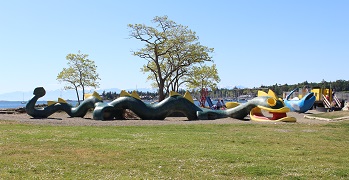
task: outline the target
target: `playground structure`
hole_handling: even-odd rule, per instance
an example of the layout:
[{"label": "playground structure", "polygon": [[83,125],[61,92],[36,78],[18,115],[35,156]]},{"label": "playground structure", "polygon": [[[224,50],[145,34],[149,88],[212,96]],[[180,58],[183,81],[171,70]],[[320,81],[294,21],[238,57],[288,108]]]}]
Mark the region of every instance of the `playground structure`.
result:
[{"label": "playground structure", "polygon": [[[98,120],[112,120],[125,119],[124,114],[125,110],[128,109],[135,113],[139,117],[144,120],[162,120],[174,113],[181,113],[189,119],[187,120],[211,120],[229,117],[244,120],[247,115],[250,115],[250,119],[256,121],[273,121],[294,122],[297,120],[293,117],[288,117],[286,113],[290,111],[290,109],[284,106],[283,102],[275,96],[275,93],[270,90],[268,93],[263,92],[259,93],[261,96],[256,97],[245,103],[239,104],[235,104],[235,107],[223,110],[214,110],[197,106],[188,92],[183,96],[182,96],[175,92],[171,92],[169,97],[158,103],[151,104],[143,102],[135,91],[130,94],[125,91],[120,92],[120,97],[109,103],[104,103],[97,93],[95,93],[86,99],[77,107],[73,107],[61,100],[52,103],[48,106],[44,108],[36,108],[35,104],[37,100],[45,95],[45,91],[43,87],[39,87],[34,90],[34,97],[27,102],[26,109],[27,113],[34,118],[46,118],[56,112],[63,111],[72,117],[84,117],[89,109],[93,109],[93,119]],[[267,117],[263,115],[262,111],[266,111],[272,114],[272,117]]]},{"label": "playground structure", "polygon": [[[329,111],[333,105],[334,110],[337,111],[342,109],[344,105],[344,101],[343,100],[339,100],[335,93],[334,93],[332,89],[324,88],[314,88],[310,91],[313,92],[316,99],[314,103],[314,108],[318,110],[319,111]],[[334,102],[332,106],[331,103],[331,102]]]},{"label": "playground structure", "polygon": [[[296,89],[292,91],[288,94],[287,92],[284,92],[284,97],[287,97],[283,99],[285,99],[291,100],[292,99],[299,99],[300,101],[304,100],[308,100],[309,102],[307,103],[310,103],[311,98],[312,98],[310,94],[313,93],[314,99],[315,99],[312,107],[308,108],[311,109],[315,109],[318,111],[325,112],[330,111],[331,108],[337,111],[342,109],[344,105],[344,100],[339,99],[331,88],[325,88],[315,87],[313,88],[299,88],[297,93]],[[287,105],[287,100],[285,102],[285,103],[291,110],[292,112],[292,105]]]},{"label": "playground structure", "polygon": [[[296,88],[290,92],[284,99],[285,106],[286,106],[291,109],[289,110],[295,112],[303,113],[307,111],[312,108],[316,99],[313,92],[309,92],[308,90],[303,91],[305,90],[301,88]],[[292,96],[298,89],[301,93],[299,93],[298,97],[295,97],[291,98]],[[300,97],[302,98],[299,98]]]},{"label": "playground structure", "polygon": [[[224,103],[223,99],[218,99],[220,106],[220,107],[215,104],[214,105],[210,96],[208,96],[208,93],[207,88],[202,88],[199,102],[199,106],[205,108],[216,109],[223,109],[236,107],[236,106],[240,104],[236,102],[230,102]],[[208,107],[204,104],[206,104],[207,101]]]},{"label": "playground structure", "polygon": [[199,102],[199,106],[201,107],[205,107],[205,104],[207,100],[208,92],[207,88],[202,88],[201,90],[201,94]]}]

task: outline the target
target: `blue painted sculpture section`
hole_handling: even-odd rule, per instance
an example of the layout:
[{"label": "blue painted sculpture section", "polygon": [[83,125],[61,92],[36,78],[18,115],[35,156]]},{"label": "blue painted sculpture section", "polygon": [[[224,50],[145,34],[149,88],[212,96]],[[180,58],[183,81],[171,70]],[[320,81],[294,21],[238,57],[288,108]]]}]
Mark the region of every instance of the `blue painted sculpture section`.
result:
[{"label": "blue painted sculpture section", "polygon": [[290,98],[292,95],[298,88],[292,90],[287,96],[284,100],[285,106],[289,108],[290,110],[290,111],[294,112],[303,113],[307,111],[312,108],[316,99],[313,92],[310,92],[305,95],[305,96],[300,99],[296,98],[297,99],[290,99]]},{"label": "blue painted sculpture section", "polygon": [[[35,106],[36,101],[46,94],[44,88],[40,87],[34,90],[34,96],[28,103],[26,107],[27,113],[34,118],[45,118],[58,111],[64,111],[71,117],[84,117],[89,109],[93,108],[93,119],[98,120],[110,120],[125,119],[124,112],[127,108],[144,120],[162,120],[174,113],[181,113],[189,119],[187,120],[211,120],[229,117],[244,120],[246,116],[250,115],[251,120],[262,121],[275,121],[294,122],[297,120],[293,117],[289,117],[285,114],[289,112],[289,108],[285,107],[282,101],[265,93],[264,95],[255,98],[247,102],[225,110],[214,110],[206,108],[202,108],[195,105],[193,99],[188,92],[183,97],[177,93],[171,92],[170,96],[158,103],[151,104],[143,102],[135,92],[131,94],[124,91],[121,92],[120,97],[111,102],[107,103],[104,102],[99,98],[92,96],[88,98],[75,108],[68,104],[64,103],[55,103],[45,108],[37,109]],[[270,117],[267,117],[262,114],[262,109],[270,112],[274,116]]]}]

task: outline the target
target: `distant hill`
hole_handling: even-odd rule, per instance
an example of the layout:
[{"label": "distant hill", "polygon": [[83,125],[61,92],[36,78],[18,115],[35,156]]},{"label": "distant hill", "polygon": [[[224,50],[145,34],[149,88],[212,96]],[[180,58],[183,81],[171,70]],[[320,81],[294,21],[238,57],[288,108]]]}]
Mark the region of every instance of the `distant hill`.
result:
[{"label": "distant hill", "polygon": [[[55,90],[51,91],[46,91],[46,95],[38,100],[55,100],[59,97],[61,97],[65,99],[76,100],[76,95],[75,91],[71,90],[63,90],[65,91],[59,90]],[[0,94],[0,100],[9,101],[27,101],[33,97],[33,91],[25,91],[27,92],[15,91],[17,92],[13,92]]]},{"label": "distant hill", "polygon": [[232,89],[236,88],[241,89],[245,89],[246,87],[241,85],[233,86],[232,85],[230,86],[218,87],[222,89],[222,88],[225,89]]}]

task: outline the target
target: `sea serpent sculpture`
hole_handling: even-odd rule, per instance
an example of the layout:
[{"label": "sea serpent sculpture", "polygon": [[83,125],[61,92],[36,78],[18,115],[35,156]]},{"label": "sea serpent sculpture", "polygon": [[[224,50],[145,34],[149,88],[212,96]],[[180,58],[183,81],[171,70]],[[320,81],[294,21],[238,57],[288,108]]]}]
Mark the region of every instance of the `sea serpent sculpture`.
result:
[{"label": "sea serpent sculpture", "polygon": [[142,101],[139,96],[134,90],[132,94],[130,94],[125,91],[120,92],[120,97],[109,103],[98,103],[93,113],[93,119],[100,120],[123,119],[123,113],[124,109],[129,109],[142,119],[145,120],[163,120],[171,114],[175,112],[181,113],[185,116],[190,120],[198,120],[196,113],[198,111],[203,111],[200,107],[196,106],[189,93],[185,93],[184,97],[175,92],[171,92],[169,97],[158,103],[149,104]]},{"label": "sea serpent sculpture", "polygon": [[94,93],[94,95],[89,97],[82,102],[79,106],[75,107],[72,106],[64,101],[63,102],[60,98],[57,102],[48,102],[48,106],[44,108],[36,108],[35,105],[38,99],[44,96],[46,93],[45,89],[42,87],[36,87],[33,93],[34,96],[30,99],[26,105],[26,113],[34,118],[46,118],[54,113],[58,111],[63,111],[67,113],[70,117],[84,117],[88,111],[89,109],[94,108],[96,103],[98,102],[102,102],[102,99]]},{"label": "sea serpent sculpture", "polygon": [[[244,118],[249,115],[251,120],[260,121],[273,121],[294,122],[297,120],[293,117],[288,117],[286,113],[289,112],[289,108],[285,107],[283,101],[274,97],[272,91],[260,93],[261,95],[243,104],[238,104],[234,107],[224,110],[212,110],[207,108],[203,108],[196,106],[189,92],[182,96],[175,92],[171,92],[169,97],[158,103],[154,103],[152,104],[143,102],[135,91],[131,95],[125,91],[120,92],[120,97],[109,103],[102,102],[102,100],[95,97],[91,97],[82,102],[78,107],[74,108],[68,104],[60,103],[59,102],[42,109],[35,109],[35,102],[41,97],[45,95],[43,88],[36,88],[34,91],[34,96],[28,103],[26,108],[29,115],[35,118],[44,118],[60,110],[65,112],[72,117],[83,117],[86,113],[88,109],[94,108],[93,113],[93,119],[98,120],[110,120],[125,119],[124,112],[127,108],[144,120],[163,120],[174,112],[181,113],[189,119],[187,120],[211,120],[230,117],[242,120],[249,120]],[[274,115],[271,117],[263,116],[262,109]]]},{"label": "sea serpent sculpture", "polygon": [[[289,112],[289,108],[285,107],[283,101],[277,98],[273,91],[269,90],[268,94],[264,92],[259,92],[259,96],[243,104],[237,104],[233,107],[225,110],[214,110],[206,108],[201,108],[195,105],[191,96],[187,91],[184,96],[182,96],[175,92],[171,92],[169,97],[168,97],[159,103],[154,104],[144,103],[135,91],[131,94],[127,93],[125,90],[120,93],[121,97],[109,103],[97,103],[96,107],[93,112],[93,119],[97,120],[101,120],[124,119],[123,114],[124,110],[128,109],[132,111],[143,120],[163,120],[171,114],[175,112],[180,112],[190,120],[211,120],[230,117],[243,120],[248,115],[250,115],[250,119],[256,121],[273,121],[294,122],[297,120],[293,117],[288,117],[286,113]],[[263,116],[262,110],[267,111],[272,115],[271,117]]]}]

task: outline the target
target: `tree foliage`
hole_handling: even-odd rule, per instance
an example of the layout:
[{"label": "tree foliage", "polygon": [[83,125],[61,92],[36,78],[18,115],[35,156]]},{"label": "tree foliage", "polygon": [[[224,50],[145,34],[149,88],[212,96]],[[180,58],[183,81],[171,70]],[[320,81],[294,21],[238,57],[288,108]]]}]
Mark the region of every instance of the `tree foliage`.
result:
[{"label": "tree foliage", "polygon": [[180,25],[171,20],[169,20],[167,16],[159,17],[157,16],[151,21],[157,25],[155,27],[147,26],[143,24],[130,24],[127,26],[131,29],[130,33],[130,37],[145,43],[146,46],[137,51],[133,52],[134,55],[146,60],[147,62],[141,69],[144,73],[148,73],[147,79],[153,81],[152,85],[158,87],[159,101],[163,100],[170,90],[178,91],[181,84],[183,84],[183,77],[187,76],[191,66],[208,61],[212,61],[212,57],[208,54],[214,52],[213,48],[209,48],[200,44],[195,32],[191,31],[187,26]]},{"label": "tree foliage", "polygon": [[[283,92],[289,92],[296,88],[300,88],[307,87],[311,88],[322,87],[325,82],[328,86],[324,88],[333,88],[337,92],[349,92],[349,81],[343,80],[338,80],[330,82],[324,81],[317,83],[310,83],[306,81],[299,83],[290,85],[286,84],[282,85],[282,84],[275,83],[275,85],[267,86],[263,86],[251,88],[239,88],[235,86],[234,88],[220,88],[212,89],[208,91],[208,96],[215,98],[235,98],[241,95],[251,95],[251,97],[257,96],[258,90],[262,90],[266,92],[268,89],[272,89],[279,97],[282,97]],[[141,98],[145,100],[154,100],[154,98],[158,96],[158,93],[152,92],[145,92],[137,91]],[[120,94],[113,92],[103,92],[102,97],[106,100],[112,100],[118,98]],[[200,89],[196,89],[194,88],[191,95],[194,97],[200,97]],[[178,93],[184,95],[185,90],[179,89]],[[128,92],[131,93],[133,92]]]},{"label": "tree foliage", "polygon": [[[77,89],[81,88],[82,90],[83,96],[85,93],[85,88],[87,87],[91,87],[98,88],[99,86],[98,80],[100,80],[99,76],[97,72],[97,67],[94,62],[93,60],[88,59],[88,55],[86,54],[81,54],[79,50],[78,54],[68,54],[66,57],[67,63],[69,67],[67,68],[63,68],[63,70],[58,74],[57,79],[58,81],[63,82],[63,81],[67,83],[64,87],[64,89],[75,89],[78,101],[79,103],[80,101],[79,94]],[[84,95],[83,97],[82,95],[82,100],[84,100]]]},{"label": "tree foliage", "polygon": [[217,83],[221,82],[220,81],[220,78],[219,78],[217,69],[215,64],[211,65],[213,66],[205,66],[207,65],[199,66],[194,66],[189,74],[190,75],[186,77],[187,87],[191,89],[195,89],[199,88],[201,89],[206,88],[210,88],[211,90],[215,90],[217,87]]}]

